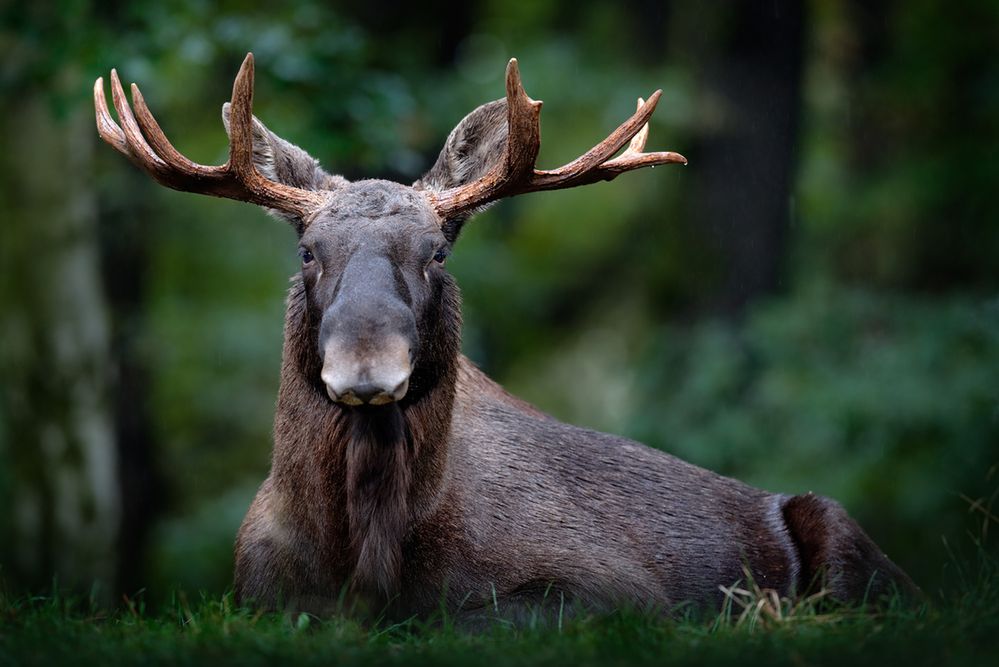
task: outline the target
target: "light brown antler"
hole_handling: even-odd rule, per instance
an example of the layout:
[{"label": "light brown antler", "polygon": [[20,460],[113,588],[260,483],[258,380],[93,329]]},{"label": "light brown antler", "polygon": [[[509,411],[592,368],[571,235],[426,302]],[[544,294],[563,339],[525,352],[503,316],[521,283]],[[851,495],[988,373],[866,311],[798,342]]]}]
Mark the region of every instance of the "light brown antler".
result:
[{"label": "light brown antler", "polygon": [[221,166],[207,166],[192,162],[174,148],[149,110],[137,86],[132,84],[131,89],[135,112],[130,108],[116,70],[111,71],[112,100],[122,127],[111,118],[105,95],[102,76],[94,84],[94,98],[98,133],[102,139],[128,158],[161,184],[174,189],[251,202],[297,216],[305,225],[308,214],[323,203],[325,197],[320,193],[289,186],[264,178],[253,165],[253,130],[252,107],[254,75],[253,53],[248,53],[234,82],[230,110],[229,160]]},{"label": "light brown antler", "polygon": [[[537,170],[535,165],[540,146],[540,111],[542,103],[531,99],[522,86],[517,59],[510,59],[506,73],[508,138],[503,159],[479,180],[440,192],[426,192],[442,220],[461,216],[486,203],[514,195],[537,191],[569,188],[602,180],[612,180],[621,173],[647,166],[672,163],[687,164],[686,158],[675,152],[643,153],[648,134],[648,122],[661,96],[661,89],[654,92],[647,101],[639,98],[637,112],[601,142],[572,162],[552,170]],[[630,141],[628,148],[617,158],[612,157]]]}]

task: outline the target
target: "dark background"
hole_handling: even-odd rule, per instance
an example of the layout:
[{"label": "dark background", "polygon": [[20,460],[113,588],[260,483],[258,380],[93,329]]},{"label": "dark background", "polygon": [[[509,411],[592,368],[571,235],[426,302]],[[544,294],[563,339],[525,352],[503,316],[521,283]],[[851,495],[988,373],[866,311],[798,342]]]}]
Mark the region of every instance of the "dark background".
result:
[{"label": "dark background", "polygon": [[663,88],[648,148],[683,152],[691,163],[628,174],[612,183],[506,201],[469,224],[448,264],[464,290],[465,352],[508,388],[563,420],[636,438],[704,466],[775,491],[824,493],[842,501],[885,550],[930,592],[947,589],[975,545],[995,548],[981,521],[999,486],[999,203],[999,4],[992,2],[712,2],[480,0],[455,4],[303,2],[253,11],[236,2],[63,2],[3,3],[0,43],[0,512],[0,578],[19,591],[64,586],[114,600],[122,593],[165,599],[176,588],[220,592],[230,584],[234,532],[268,466],[272,410],[278,382],[284,291],[297,263],[294,233],[249,205],[178,193],[157,186],[96,137],[91,97],[93,80],[116,66],[126,82],[136,81],[177,148],[200,162],[221,163],[227,147],[219,113],[242,57],[252,49],[257,63],[256,113],[276,132],[311,151],[331,172],[411,182],[431,164],[449,129],[478,104],[502,96],[504,63],[518,56],[528,93],[544,102],[541,167],[556,166],[587,150],[633,111],[636,97]]}]

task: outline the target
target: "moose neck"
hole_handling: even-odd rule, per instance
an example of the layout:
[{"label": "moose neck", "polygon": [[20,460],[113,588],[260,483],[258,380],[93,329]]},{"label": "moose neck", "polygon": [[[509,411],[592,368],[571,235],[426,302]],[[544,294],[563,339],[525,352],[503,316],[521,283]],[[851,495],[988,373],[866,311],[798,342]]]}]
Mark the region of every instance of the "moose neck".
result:
[{"label": "moose neck", "polygon": [[398,587],[402,543],[414,522],[432,512],[445,490],[448,461],[448,444],[460,346],[460,310],[458,292],[447,275],[435,289],[437,298],[421,327],[423,342],[405,399],[386,406],[354,408],[330,401],[320,378],[320,361],[317,342],[318,325],[307,308],[305,288],[300,278],[295,279],[288,298],[281,383],[275,420],[275,443],[272,477],[276,490],[292,508],[310,508],[309,514],[292,511],[295,523],[318,548],[331,551],[350,578],[351,587],[360,592],[392,595]]}]

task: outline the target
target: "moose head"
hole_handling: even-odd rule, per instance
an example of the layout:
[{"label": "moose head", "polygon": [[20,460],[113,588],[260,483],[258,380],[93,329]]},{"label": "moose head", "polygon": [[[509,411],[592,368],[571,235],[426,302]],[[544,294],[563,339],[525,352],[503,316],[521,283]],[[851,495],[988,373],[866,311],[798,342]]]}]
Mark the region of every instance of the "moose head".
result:
[{"label": "moose head", "polygon": [[429,322],[458,320],[455,289],[443,266],[465,220],[476,211],[501,198],[529,192],[567,188],[613,178],[631,169],[669,163],[686,163],[685,157],[673,152],[644,153],[649,120],[661,96],[661,90],[638,102],[636,113],[600,143],[575,160],[554,170],[537,170],[535,163],[540,146],[540,103],[525,94],[516,59],[509,60],[506,73],[506,97],[480,106],[454,127],[435,165],[411,186],[383,180],[350,181],[324,172],[315,158],[274,134],[252,114],[254,60],[248,53],[235,80],[231,101],[223,106],[223,120],[229,136],[229,160],[222,166],[204,166],[190,161],[174,148],[149,110],[136,84],[131,87],[134,111],[129,104],[116,71],[111,72],[112,100],[122,126],[117,125],[109,113],[101,78],[96,81],[94,91],[99,135],[160,183],[170,188],[257,203],[296,228],[309,310],[318,327],[319,376],[331,400],[351,405],[391,403],[405,398],[418,360],[432,357]]}]

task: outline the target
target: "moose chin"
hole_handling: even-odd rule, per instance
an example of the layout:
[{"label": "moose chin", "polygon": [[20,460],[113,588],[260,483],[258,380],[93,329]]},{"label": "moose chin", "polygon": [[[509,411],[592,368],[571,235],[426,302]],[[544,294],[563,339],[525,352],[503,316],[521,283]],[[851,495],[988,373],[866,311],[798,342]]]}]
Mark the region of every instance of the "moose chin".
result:
[{"label": "moose chin", "polygon": [[273,465],[242,523],[235,549],[235,593],[242,604],[329,613],[348,601],[395,616],[426,615],[444,608],[455,618],[475,619],[495,614],[515,618],[549,599],[591,610],[637,607],[670,610],[682,604],[717,610],[724,600],[720,588],[750,576],[759,586],[790,597],[823,589],[842,603],[876,602],[892,595],[918,596],[918,590],[835,501],[811,494],[790,496],[761,491],[632,441],[563,424],[503,390],[460,353],[460,292],[444,265],[466,219],[492,202],[512,195],[591,184],[646,166],[687,163],[677,152],[645,152],[649,121],[662,93],[639,100],[637,112],[591,150],[556,170],[537,170],[541,103],[527,97],[515,59],[506,68],[506,97],[477,107],[452,130],[434,166],[411,186],[380,180],[350,181],[324,171],[313,157],[269,131],[252,113],[253,59],[249,53],[240,70],[222,117],[230,139],[229,160],[219,167],[192,163],[171,145],[133,83],[130,105],[114,69],[110,79],[118,123],[111,118],[101,78],[94,89],[99,136],[160,183],[170,188],[251,202],[288,221],[297,232],[302,265],[287,298],[281,382],[275,415]]}]

